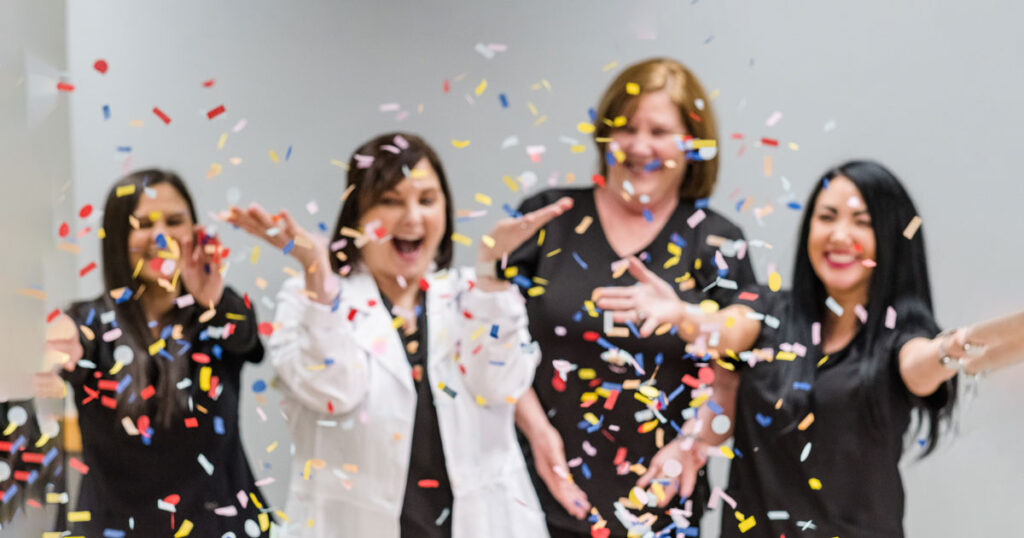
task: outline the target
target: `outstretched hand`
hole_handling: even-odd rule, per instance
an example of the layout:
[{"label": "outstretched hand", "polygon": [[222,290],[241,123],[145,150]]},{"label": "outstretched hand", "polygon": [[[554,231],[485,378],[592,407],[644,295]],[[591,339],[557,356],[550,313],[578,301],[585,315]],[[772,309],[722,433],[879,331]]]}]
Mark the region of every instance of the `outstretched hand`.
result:
[{"label": "outstretched hand", "polygon": [[696,485],[698,473],[705,465],[707,458],[706,453],[707,445],[698,441],[679,438],[663,446],[652,459],[646,473],[639,478],[635,486],[646,490],[656,479],[662,484],[663,494],[658,496],[658,507],[663,508],[677,495],[687,498],[691,495]]},{"label": "outstretched hand", "polygon": [[628,286],[600,287],[594,290],[593,297],[597,307],[613,313],[613,320],[617,323],[631,322],[640,324],[639,331],[642,337],[649,337],[659,325],[666,323],[678,325],[685,314],[686,303],[679,298],[672,286],[649,269],[634,255],[628,258],[628,271],[637,281],[636,285]]},{"label": "outstretched hand", "polygon": [[311,234],[295,222],[292,217],[286,210],[282,210],[276,215],[272,215],[256,203],[252,203],[246,210],[232,206],[224,217],[229,222],[241,228],[249,234],[261,239],[277,249],[284,250],[299,261],[307,271],[314,267],[328,267],[327,245],[324,240]]},{"label": "outstretched hand", "polygon": [[536,470],[552,495],[570,515],[581,520],[585,518],[590,506],[587,496],[575,483],[571,481],[565,456],[563,440],[558,432],[552,427],[547,427],[545,431],[529,438],[531,450]]},{"label": "outstretched hand", "polygon": [[573,200],[568,197],[563,197],[553,203],[517,218],[506,218],[499,221],[488,235],[494,242],[490,245],[481,241],[477,260],[484,262],[491,262],[499,260],[508,253],[513,251],[550,221],[572,208]]},{"label": "outstretched hand", "polygon": [[204,307],[211,307],[219,303],[225,286],[221,270],[222,264],[222,247],[216,236],[207,235],[205,226],[195,225],[192,234],[181,247],[181,277],[186,289],[192,295],[196,302]]}]

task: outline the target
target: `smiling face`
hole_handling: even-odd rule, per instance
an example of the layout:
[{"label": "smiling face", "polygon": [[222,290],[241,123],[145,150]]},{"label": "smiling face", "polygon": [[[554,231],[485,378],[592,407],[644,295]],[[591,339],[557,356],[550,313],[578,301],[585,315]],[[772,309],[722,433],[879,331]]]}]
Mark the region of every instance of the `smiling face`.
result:
[{"label": "smiling face", "polygon": [[859,191],[852,181],[843,176],[837,176],[830,181],[827,188],[822,188],[815,201],[809,230],[807,250],[812,268],[823,284],[827,293],[841,302],[851,301],[855,304],[866,304],[875,257],[876,241],[870,214]]},{"label": "smiling face", "polygon": [[686,132],[679,109],[665,90],[642,94],[637,98],[636,109],[625,126],[612,130],[608,151],[617,154],[617,162],[608,169],[608,184],[614,191],[632,191],[632,197],[642,203],[661,200],[667,197],[677,198],[686,168],[686,163],[683,152],[676,143]]},{"label": "smiling face", "polygon": [[134,273],[141,260],[142,266],[137,278],[148,286],[156,285],[160,277],[170,281],[178,265],[181,246],[190,238],[193,231],[193,223],[188,204],[175,187],[168,183],[159,183],[150,188],[157,194],[152,198],[147,194],[140,195],[138,204],[132,215],[138,222],[138,229],[132,228],[128,236],[128,252],[131,269]]},{"label": "smiling face", "polygon": [[[437,174],[427,159],[423,158],[415,165],[410,175],[382,194],[375,204],[364,212],[359,222],[360,226],[372,239],[362,248],[362,258],[370,272],[379,283],[384,280],[395,281],[399,275],[410,283],[414,283],[428,272],[432,261],[436,258],[439,246],[446,232],[446,199]],[[382,230],[390,239],[376,240],[378,230]]]}]

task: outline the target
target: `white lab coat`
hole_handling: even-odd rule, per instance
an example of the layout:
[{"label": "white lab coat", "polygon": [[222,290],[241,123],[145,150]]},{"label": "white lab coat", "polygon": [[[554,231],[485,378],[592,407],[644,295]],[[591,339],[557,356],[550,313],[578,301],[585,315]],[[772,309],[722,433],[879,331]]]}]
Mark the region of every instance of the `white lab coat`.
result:
[{"label": "white lab coat", "polygon": [[[335,310],[307,299],[302,278],[288,279],[278,296],[276,328],[270,340],[270,355],[285,396],[284,407],[295,445],[283,536],[309,538],[343,537],[398,538],[400,516],[407,479],[417,397],[406,352],[371,275],[360,270],[338,281],[341,301]],[[524,302],[515,288],[491,293],[469,288],[472,270],[451,270],[428,275],[426,298],[428,337],[427,364],[453,496],[452,538],[547,537],[545,521],[514,434],[514,402],[530,385],[541,353],[529,338]],[[499,325],[497,339],[490,336],[493,324]],[[455,396],[438,387],[442,382]]]}]

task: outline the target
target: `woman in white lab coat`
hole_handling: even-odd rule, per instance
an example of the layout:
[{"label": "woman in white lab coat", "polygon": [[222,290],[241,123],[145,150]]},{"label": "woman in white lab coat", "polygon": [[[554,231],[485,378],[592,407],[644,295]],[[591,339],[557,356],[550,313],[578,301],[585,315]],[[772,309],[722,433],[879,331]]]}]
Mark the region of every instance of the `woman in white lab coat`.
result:
[{"label": "woman in white lab coat", "polygon": [[434,151],[417,136],[395,133],[379,136],[360,147],[351,158],[346,194],[330,244],[303,231],[285,210],[273,216],[257,206],[232,209],[228,220],[295,257],[303,265],[303,275],[287,281],[279,294],[270,351],[284,397],[284,409],[293,434],[294,453],[284,535],[307,537],[534,537],[547,535],[544,519],[515,438],[513,422],[514,402],[530,385],[540,352],[529,336],[524,305],[517,290],[494,275],[495,262],[572,205],[566,198],[525,216],[503,219],[480,243],[476,275],[472,269],[448,269],[452,258],[453,202],[441,165]]}]

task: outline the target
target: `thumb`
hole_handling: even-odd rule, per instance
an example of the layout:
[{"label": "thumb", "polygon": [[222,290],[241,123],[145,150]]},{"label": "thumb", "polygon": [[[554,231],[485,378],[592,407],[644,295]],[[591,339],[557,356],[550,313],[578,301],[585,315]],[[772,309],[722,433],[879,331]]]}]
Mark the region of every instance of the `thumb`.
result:
[{"label": "thumb", "polygon": [[628,259],[628,271],[639,283],[647,283],[657,278],[636,256],[630,256]]},{"label": "thumb", "polygon": [[635,484],[635,486],[645,489],[649,486],[653,479],[657,477],[661,472],[662,465],[659,459],[655,458],[652,461],[645,474],[640,477]]}]

